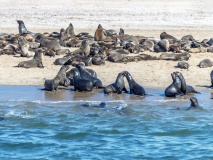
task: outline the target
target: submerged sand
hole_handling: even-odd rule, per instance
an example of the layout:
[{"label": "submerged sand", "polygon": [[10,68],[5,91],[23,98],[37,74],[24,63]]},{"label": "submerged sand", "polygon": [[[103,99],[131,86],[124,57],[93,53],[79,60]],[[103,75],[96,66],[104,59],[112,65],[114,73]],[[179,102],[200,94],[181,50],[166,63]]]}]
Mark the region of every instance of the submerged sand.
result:
[{"label": "submerged sand", "polygon": [[[121,26],[127,34],[159,38],[160,33],[165,31],[179,39],[186,34],[192,34],[196,40],[200,40],[212,38],[213,32],[212,28],[213,24],[213,16],[211,7],[212,1],[208,0],[202,1],[197,0],[175,1],[168,0],[162,1],[158,0],[150,1],[147,0],[143,1],[138,0],[122,1],[97,1],[93,0],[89,1],[84,0],[80,1],[65,1],[67,0],[53,1],[49,0],[45,1],[29,1],[25,0],[19,1],[9,0],[0,0],[0,11],[1,19],[0,32],[14,33],[18,33],[16,20],[19,19],[23,20],[30,31],[37,32],[47,32],[58,31],[62,28],[66,28],[70,22],[74,25],[76,34],[83,31],[88,32],[93,35],[99,23],[106,29],[114,29],[118,31]],[[106,61],[106,64],[102,66],[95,66],[87,67],[94,69],[105,86],[115,81],[118,73],[125,70],[129,71],[137,82],[145,87],[154,88],[165,88],[172,82],[170,74],[175,71],[179,71],[183,73],[187,83],[194,86],[203,86],[210,85],[210,73],[213,67],[205,68],[200,68],[197,66],[202,59],[209,58],[213,60],[213,53],[198,53],[192,54],[188,62],[190,66],[188,70],[179,69],[175,67],[178,62],[174,61],[167,61],[161,60],[133,62],[125,64],[121,63],[113,63]],[[36,68],[27,69],[14,67],[18,65],[18,63],[28,59],[17,56],[0,55],[0,85],[43,85],[45,79],[52,79],[57,73],[61,66],[57,66],[53,64],[56,58],[63,57],[62,55],[53,58],[43,57],[44,69]],[[159,56],[159,53],[143,52],[152,55]],[[71,48],[73,51],[75,48]]]}]

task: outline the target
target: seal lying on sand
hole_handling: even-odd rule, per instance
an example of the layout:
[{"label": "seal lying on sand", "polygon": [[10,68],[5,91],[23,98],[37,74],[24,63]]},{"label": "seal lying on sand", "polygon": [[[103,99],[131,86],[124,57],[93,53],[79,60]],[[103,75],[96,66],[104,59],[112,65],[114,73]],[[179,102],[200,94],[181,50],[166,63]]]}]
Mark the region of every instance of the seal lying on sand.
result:
[{"label": "seal lying on sand", "polygon": [[29,68],[37,67],[42,68],[44,68],[42,61],[43,50],[39,48],[37,50],[36,48],[35,54],[32,60],[24,61],[20,62],[18,65],[18,67]]},{"label": "seal lying on sand", "polygon": [[205,59],[201,61],[198,66],[201,68],[212,67],[213,66],[213,62],[209,59]]},{"label": "seal lying on sand", "polygon": [[124,78],[123,78],[124,76],[122,71],[121,73],[119,73],[117,77],[115,82],[109,85],[104,88],[104,92],[105,94],[114,93],[121,94],[123,90],[125,93],[129,93],[128,92],[125,87]]},{"label": "seal lying on sand", "polygon": [[86,79],[92,82],[94,87],[97,88],[103,88],[103,86],[101,80],[97,78],[92,76],[86,69],[84,65],[80,64],[77,64],[76,67],[79,71],[80,72],[80,76],[84,79]]},{"label": "seal lying on sand", "polygon": [[189,64],[188,63],[184,61],[180,61],[179,63],[178,61],[177,67],[183,69],[188,69],[189,68]]},{"label": "seal lying on sand", "polygon": [[123,71],[123,74],[126,78],[128,82],[130,90],[130,94],[134,94],[137,95],[142,96],[146,95],[144,88],[136,82],[135,81],[131,75],[128,71]]},{"label": "seal lying on sand", "polygon": [[36,40],[39,41],[40,45],[40,47],[45,47],[54,51],[56,51],[60,49],[61,49],[61,47],[59,43],[56,39],[47,39],[43,34],[39,34],[36,36]]}]

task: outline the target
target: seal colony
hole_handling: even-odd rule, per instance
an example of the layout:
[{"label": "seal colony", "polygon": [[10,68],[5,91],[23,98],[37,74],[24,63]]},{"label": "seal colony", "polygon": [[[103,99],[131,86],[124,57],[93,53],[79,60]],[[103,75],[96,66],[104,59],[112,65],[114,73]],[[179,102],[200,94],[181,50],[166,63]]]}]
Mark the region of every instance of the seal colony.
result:
[{"label": "seal colony", "polygon": [[[52,57],[59,55],[64,55],[64,57],[56,59],[53,64],[58,65],[62,65],[62,68],[66,68],[62,74],[57,73],[56,77],[51,80],[45,80],[44,84],[45,90],[52,91],[57,91],[58,85],[69,86],[73,86],[75,91],[91,91],[95,88],[104,88],[104,94],[128,92],[125,86],[123,78],[125,77],[128,82],[129,88],[130,89],[129,93],[141,96],[147,95],[144,88],[134,80],[129,71],[125,70],[123,72],[119,73],[115,82],[104,87],[100,79],[90,73],[85,66],[98,65],[105,65],[105,60],[114,63],[126,63],[142,61],[153,60],[157,63],[157,60],[167,60],[178,61],[177,67],[188,69],[190,65],[186,62],[189,60],[193,53],[212,52],[213,39],[203,39],[201,42],[197,40],[191,35],[185,35],[180,39],[178,39],[166,32],[161,32],[159,40],[153,37],[137,36],[126,34],[124,29],[121,27],[119,33],[112,29],[105,29],[100,23],[94,32],[94,36],[93,36],[86,32],[75,34],[74,27],[71,22],[66,29],[61,28],[59,33],[57,31],[50,33],[34,33],[28,30],[23,21],[17,19],[19,34],[16,35],[4,33],[0,34],[0,42],[1,54],[13,55],[28,58],[33,57],[33,59],[21,62],[16,66],[20,67],[29,68],[35,67],[44,68],[43,64],[42,55]],[[190,93],[199,93],[191,86],[186,85],[184,77],[181,73],[173,72],[172,75],[173,82],[165,91],[165,96],[172,97],[180,96]],[[211,67],[212,63],[211,59],[204,58],[198,65],[200,68]],[[156,53],[156,56],[152,56],[148,54],[144,54],[145,51]],[[68,70],[66,66],[77,67],[73,70],[67,71]],[[71,52],[69,48],[77,48]],[[71,77],[67,77],[68,71]]]}]

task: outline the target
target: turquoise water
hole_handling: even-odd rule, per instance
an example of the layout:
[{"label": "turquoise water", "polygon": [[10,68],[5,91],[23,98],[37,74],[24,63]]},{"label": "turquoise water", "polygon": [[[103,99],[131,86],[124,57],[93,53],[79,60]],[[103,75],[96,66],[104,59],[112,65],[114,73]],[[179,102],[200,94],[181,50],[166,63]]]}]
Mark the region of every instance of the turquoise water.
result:
[{"label": "turquoise water", "polygon": [[[176,110],[177,107],[183,107],[190,106],[190,96],[172,99],[165,98],[162,90],[146,90],[153,96],[148,96],[144,98],[127,94],[106,96],[99,90],[92,93],[75,93],[69,90],[61,90],[55,93],[46,92],[35,86],[0,86],[0,149],[0,158],[5,160],[10,159],[70,159],[77,160],[86,159],[99,160],[108,159],[112,160],[123,159],[166,159],[170,160],[179,159],[213,159],[213,102],[211,93],[211,89],[195,95],[203,109],[181,110]],[[103,101],[107,105],[103,108],[96,107]]]}]

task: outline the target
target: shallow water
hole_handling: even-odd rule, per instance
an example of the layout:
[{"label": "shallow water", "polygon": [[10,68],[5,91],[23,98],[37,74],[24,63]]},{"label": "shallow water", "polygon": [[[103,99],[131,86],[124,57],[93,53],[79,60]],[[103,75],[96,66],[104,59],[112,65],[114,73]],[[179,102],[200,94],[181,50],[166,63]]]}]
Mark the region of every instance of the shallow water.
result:
[{"label": "shallow water", "polygon": [[[0,135],[0,159],[72,159],[76,160],[81,159],[110,159],[110,160],[126,158],[127,159],[192,159],[213,159],[213,136],[213,107],[211,90],[194,95],[203,109],[181,110],[175,109],[178,107],[185,107],[190,106],[189,98],[193,95],[174,99],[164,97],[162,90],[147,90],[152,96],[141,97],[127,94],[117,95],[115,94],[107,96],[102,93],[101,90],[91,93],[75,93],[69,90],[61,90],[55,93],[47,92],[40,89],[43,87],[29,86],[0,86],[0,126],[1,130]],[[97,108],[102,101],[107,105],[103,108]]]}]

